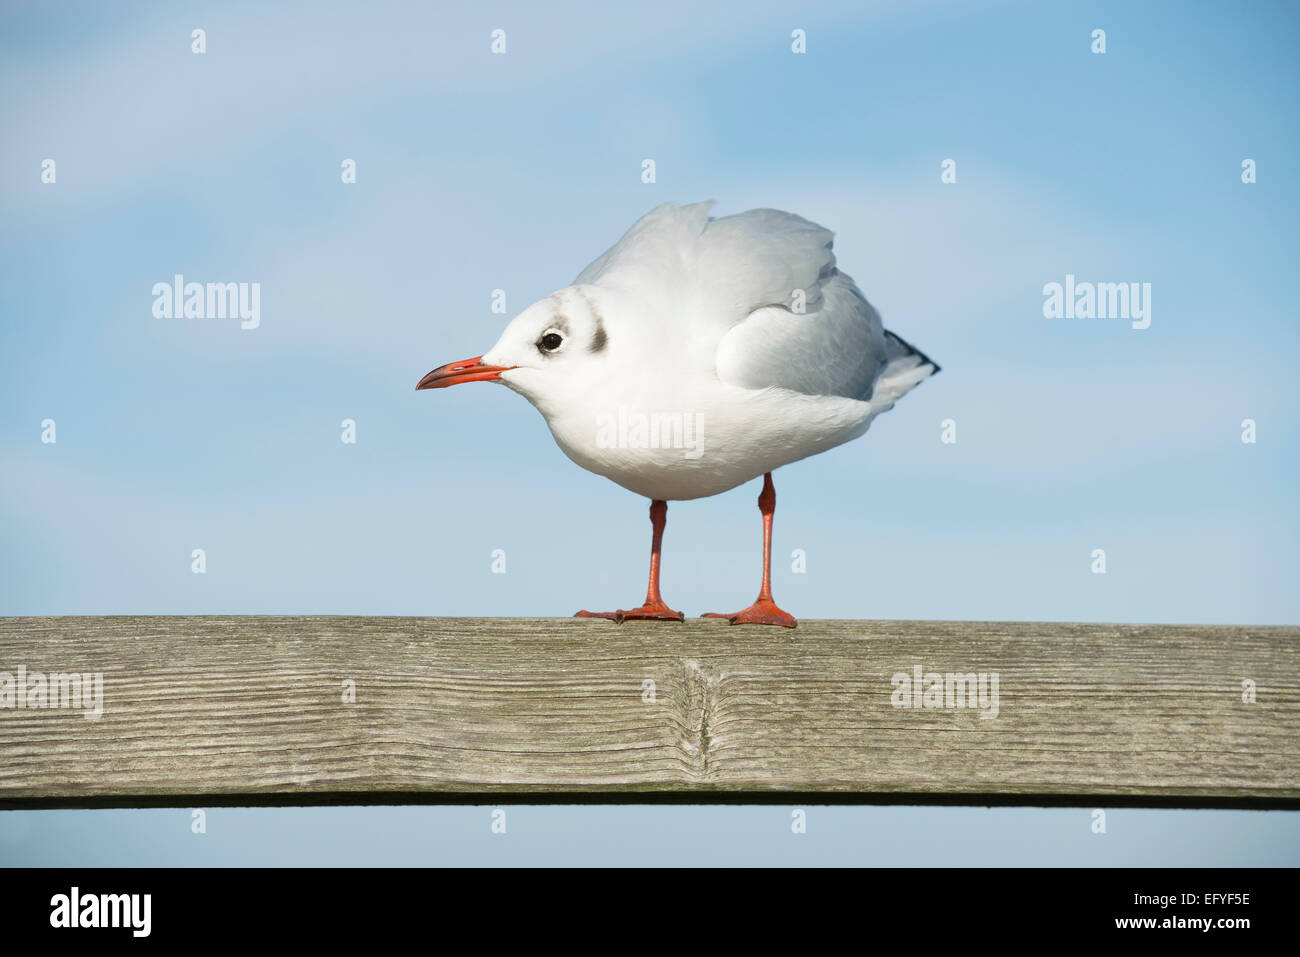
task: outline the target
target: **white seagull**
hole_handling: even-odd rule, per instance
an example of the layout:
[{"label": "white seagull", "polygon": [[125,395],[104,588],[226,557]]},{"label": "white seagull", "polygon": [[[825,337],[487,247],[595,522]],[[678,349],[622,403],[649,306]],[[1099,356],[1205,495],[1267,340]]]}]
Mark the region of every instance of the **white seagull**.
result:
[{"label": "white seagull", "polygon": [[578,612],[576,616],[628,620],[684,620],[660,596],[658,569],[668,501],[717,495],[763,475],[758,502],[763,518],[763,575],[759,597],[751,607],[726,617],[733,624],[769,624],[794,627],[797,621],[773,602],[770,584],[771,531],[775,502],[772,470],[860,437],[875,417],[940,367],[889,330],[849,276],[836,269],[831,232],[794,214],[761,208],[717,219],[708,215],[713,202],[659,205],[637,221],[617,243],[583,270],[574,283],[522,311],[485,355],[435,368],[418,382],[417,391],[476,381],[499,381],[528,399],[543,415],[559,447],[575,463],[649,499],[653,532],[648,593],[643,606],[606,613]]}]

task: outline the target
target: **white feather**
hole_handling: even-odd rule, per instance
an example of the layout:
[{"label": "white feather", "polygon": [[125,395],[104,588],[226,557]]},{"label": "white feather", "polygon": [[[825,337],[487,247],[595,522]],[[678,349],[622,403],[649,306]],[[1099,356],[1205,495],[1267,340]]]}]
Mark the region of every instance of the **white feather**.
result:
[{"label": "white feather", "polygon": [[[712,203],[660,205],[644,216],[613,246],[581,272],[574,284],[519,315],[483,361],[515,368],[500,377],[541,409],[560,447],[578,464],[652,499],[690,499],[719,493],[784,465],[851,440],[866,431],[871,421],[938,368],[927,357],[888,331],[856,285],[836,267],[830,231],[792,214],[764,208],[713,220],[708,214]],[[633,413],[692,416],[700,425],[701,453],[692,458],[680,448],[639,448],[600,440],[599,421],[622,409]],[[565,346],[552,355],[537,356],[537,338],[551,327],[566,330]]]}]

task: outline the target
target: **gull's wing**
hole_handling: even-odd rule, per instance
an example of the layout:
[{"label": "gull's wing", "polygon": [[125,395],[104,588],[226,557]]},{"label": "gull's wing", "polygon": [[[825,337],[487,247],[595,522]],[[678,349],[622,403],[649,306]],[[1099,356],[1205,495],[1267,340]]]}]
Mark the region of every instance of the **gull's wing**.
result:
[{"label": "gull's wing", "polygon": [[692,355],[713,355],[717,374],[724,383],[750,388],[780,387],[807,394],[878,400],[888,404],[938,368],[922,354],[883,329],[879,315],[852,282],[835,267],[831,232],[799,216],[773,209],[758,209],[716,219],[707,216],[713,202],[680,206],[669,203],[656,207],[635,223],[617,243],[588,266],[574,281],[619,291],[637,303],[651,319],[655,337],[672,337]]},{"label": "gull's wing", "polygon": [[641,303],[651,306],[664,324],[688,323],[695,327],[693,338],[707,328],[719,335],[763,305],[790,305],[794,289],[805,290],[809,312],[820,306],[820,282],[833,268],[832,233],[795,215],[771,209],[758,209],[714,220],[708,216],[712,201],[682,206],[663,203],[638,220],[617,243],[584,269],[573,284],[591,284],[632,293]]},{"label": "gull's wing", "polygon": [[940,369],[935,362],[884,327],[879,315],[848,276],[834,269],[821,285],[821,307],[801,314],[779,307],[760,308],[729,330],[719,342],[716,359],[719,379],[730,384],[755,389],[777,387],[811,395],[835,396],[873,402],[883,412],[910,389]]}]

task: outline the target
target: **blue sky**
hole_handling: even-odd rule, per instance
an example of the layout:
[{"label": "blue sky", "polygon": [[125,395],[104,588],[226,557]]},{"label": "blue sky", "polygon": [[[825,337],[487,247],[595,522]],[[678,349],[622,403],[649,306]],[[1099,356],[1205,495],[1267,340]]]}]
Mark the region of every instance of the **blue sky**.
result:
[{"label": "blue sky", "polygon": [[[791,209],[836,231],[839,260],[894,327],[945,366],[857,442],[778,473],[777,557],[805,549],[806,576],[777,561],[777,596],[801,616],[1294,623],[1296,567],[1294,321],[1290,283],[1296,250],[1294,12],[1261,4],[1248,18],[1206,7],[871,6],[599,12],[552,16],[533,11],[164,6],[115,11],[21,6],[5,13],[4,262],[0,440],[5,538],[0,606],[6,613],[287,612],[566,614],[581,606],[627,604],[641,588],[647,532],[642,502],[565,460],[532,408],[499,386],[415,395],[412,383],[432,366],[486,350],[505,323],[489,309],[491,289],[505,288],[510,316],[569,280],[654,203],[716,198],[720,214],[762,205]],[[755,589],[757,487],[672,508],[663,570],[666,597],[690,611],[737,603]],[[152,318],[150,286],[178,272],[198,281],[260,281],[262,328]],[[1152,327],[1042,317],[1042,285],[1066,276],[1153,283]],[[507,28],[507,55],[487,53],[493,26]],[[792,24],[808,31],[808,54],[789,53]],[[939,443],[941,419],[958,420],[958,444]],[[189,52],[193,25],[208,30],[208,53]],[[1090,31],[1107,28],[1107,54],[1089,53]],[[208,574],[190,574],[191,549],[207,550]],[[339,442],[341,419],[358,421],[357,445]],[[1092,549],[1107,549],[1107,575],[1090,574]],[[1259,442],[1241,444],[1240,420],[1257,420]],[[40,183],[40,160],[57,160],[57,184]],[[1242,158],[1257,160],[1259,182],[1240,183]],[[358,183],[340,183],[341,159],[357,160]],[[43,418],[57,421],[57,445],[39,442]],[[957,160],[958,183],[939,183],[943,159]],[[644,157],[657,160],[657,183],[639,182]],[[507,575],[489,571],[494,548],[508,553]],[[428,548],[432,528],[451,546]]]},{"label": "blue sky", "polygon": [[[893,328],[944,366],[856,442],[777,472],[775,595],[797,617],[1286,623],[1298,621],[1297,386],[1297,15],[1293,4],[689,4],[636,8],[295,4],[18,4],[0,11],[0,219],[0,355],[0,614],[289,613],[568,615],[580,607],[626,607],[643,593],[648,533],[643,500],[569,463],[523,398],[493,385],[416,394],[412,386],[430,367],[486,351],[511,315],[568,282],[642,213],[661,201],[717,200],[718,215],[765,205],[792,210],[835,231],[838,258]],[[691,614],[748,603],[758,585],[758,485],[670,508],[664,559],[664,598]],[[150,288],[180,272],[191,280],[260,282],[262,326],[153,318]],[[1042,286],[1065,278],[1152,283],[1152,324],[1043,318]],[[507,30],[507,55],[489,54],[491,29]],[[492,289],[506,289],[508,316],[490,313]],[[807,54],[790,53],[791,29],[807,30]],[[357,160],[357,184],[339,182],[342,159]],[[207,53],[190,53],[192,28],[207,30]],[[340,442],[341,419],[357,421],[358,443]],[[207,574],[190,573],[192,549],[206,549]],[[1107,574],[1090,573],[1092,549],[1106,549]],[[1089,52],[1092,29],[1106,29],[1107,53]],[[1241,183],[1242,159],[1257,161],[1258,183]],[[939,442],[945,418],[957,420],[957,444]],[[957,183],[940,183],[940,162],[957,161]],[[1257,421],[1258,442],[1240,442],[1242,419]],[[507,574],[491,574],[492,550],[506,550]],[[40,442],[43,419],[57,421],[57,444]],[[807,574],[791,573],[792,549],[807,552]],[[44,158],[57,160],[57,183],[40,182]],[[645,157],[657,161],[657,183],[639,181]]]}]

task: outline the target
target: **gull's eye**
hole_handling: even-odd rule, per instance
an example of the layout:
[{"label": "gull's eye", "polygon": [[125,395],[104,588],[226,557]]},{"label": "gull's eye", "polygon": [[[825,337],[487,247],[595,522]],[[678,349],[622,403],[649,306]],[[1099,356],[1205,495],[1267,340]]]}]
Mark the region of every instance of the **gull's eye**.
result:
[{"label": "gull's eye", "polygon": [[563,342],[563,338],[560,333],[552,329],[544,333],[537,343],[539,348],[544,352],[553,352],[560,348]]}]

